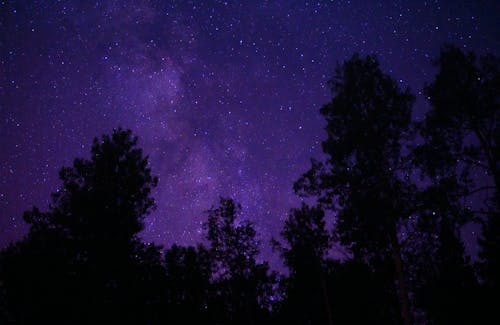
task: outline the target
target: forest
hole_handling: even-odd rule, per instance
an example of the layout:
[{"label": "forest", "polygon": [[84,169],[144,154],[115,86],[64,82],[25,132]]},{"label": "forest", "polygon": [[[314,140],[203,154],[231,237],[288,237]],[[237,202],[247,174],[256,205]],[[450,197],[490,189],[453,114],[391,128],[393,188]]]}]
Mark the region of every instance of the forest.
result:
[{"label": "forest", "polygon": [[[500,58],[491,54],[479,55],[446,44],[434,61],[436,75],[423,89],[429,108],[421,120],[413,118],[416,96],[383,71],[376,57],[356,54],[338,65],[329,83],[332,98],[319,111],[326,124],[326,137],[322,143],[324,160],[311,160],[311,167],[298,180],[292,180],[294,192],[310,203],[291,208],[278,237],[269,242],[288,270],[287,274],[280,274],[259,258],[261,248],[254,225],[240,218],[242,208],[233,198],[223,197],[205,212],[204,243],[188,247],[176,245],[167,248],[141,241],[139,234],[144,229],[144,221],[157,205],[151,191],[160,184],[138,142],[138,138],[130,130],[119,128],[94,140],[88,159],[76,158],[72,166],[59,169],[60,188],[52,194],[49,208],[45,212],[35,207],[24,212],[23,219],[30,227],[23,239],[3,248],[0,253],[0,324],[382,324],[460,324],[499,323],[500,223]],[[461,229],[470,224],[479,225],[478,256],[466,255]],[[333,245],[341,245],[348,253],[343,259],[332,258]]]}]

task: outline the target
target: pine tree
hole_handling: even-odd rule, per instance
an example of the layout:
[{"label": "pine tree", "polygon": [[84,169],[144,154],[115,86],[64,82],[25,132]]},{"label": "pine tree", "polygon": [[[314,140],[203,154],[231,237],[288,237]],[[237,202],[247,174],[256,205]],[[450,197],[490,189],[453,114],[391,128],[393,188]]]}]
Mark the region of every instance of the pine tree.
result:
[{"label": "pine tree", "polygon": [[355,54],[351,59],[338,66],[330,83],[333,99],[319,110],[326,120],[327,139],[323,143],[323,152],[328,156],[324,162],[313,161],[311,169],[301,177],[295,185],[295,189],[299,194],[316,196],[322,205],[336,212],[336,233],[341,243],[351,250],[355,260],[363,261],[387,273],[391,264],[392,279],[397,285],[401,316],[405,324],[412,324],[412,316],[406,270],[403,261],[398,233],[401,222],[411,215],[414,188],[402,175],[404,163],[401,143],[408,137],[414,96],[407,90],[401,90],[396,82],[381,71],[379,64],[375,57],[369,56],[364,59]]}]

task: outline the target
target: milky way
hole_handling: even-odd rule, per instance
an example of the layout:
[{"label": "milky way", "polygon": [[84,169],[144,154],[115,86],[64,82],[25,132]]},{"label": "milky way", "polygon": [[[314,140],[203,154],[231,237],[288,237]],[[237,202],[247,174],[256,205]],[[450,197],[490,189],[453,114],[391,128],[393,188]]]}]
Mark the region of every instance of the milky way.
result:
[{"label": "milky way", "polygon": [[215,204],[218,196],[231,196],[242,204],[244,217],[254,221],[265,251],[270,238],[278,234],[288,210],[300,201],[293,193],[292,183],[308,168],[310,157],[321,157],[321,142],[325,135],[318,110],[330,97],[326,82],[332,75],[336,64],[357,52],[377,55],[383,68],[404,86],[409,86],[418,97],[415,119],[421,118],[427,104],[420,93],[424,83],[431,80],[434,72],[430,62],[445,42],[478,52],[499,52],[500,7],[496,1],[459,4],[455,1],[400,1],[394,3],[369,1],[262,2],[182,1],[86,1],[2,1],[0,7],[0,246],[19,238],[26,232],[21,213],[34,205],[46,208],[51,194],[59,185],[57,170],[70,164],[75,157],[88,157],[92,139],[119,126],[132,129],[150,158],[152,170],[161,180],[154,194],[159,208],[146,220],[143,239],[167,245],[173,243],[192,244],[200,240],[205,210]]}]

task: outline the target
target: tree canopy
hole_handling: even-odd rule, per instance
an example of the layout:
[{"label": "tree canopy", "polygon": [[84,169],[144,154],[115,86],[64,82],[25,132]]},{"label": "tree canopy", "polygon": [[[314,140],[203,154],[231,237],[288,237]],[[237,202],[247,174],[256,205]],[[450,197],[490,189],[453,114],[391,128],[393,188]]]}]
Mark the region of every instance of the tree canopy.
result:
[{"label": "tree canopy", "polygon": [[[204,240],[193,247],[174,244],[167,248],[142,241],[140,235],[147,217],[157,207],[152,192],[158,183],[135,135],[129,130],[119,128],[93,141],[89,158],[76,158],[71,166],[60,169],[61,186],[52,196],[46,212],[34,207],[22,215],[30,228],[25,238],[0,250],[0,322],[30,324],[153,324],[176,323],[231,324],[328,324],[442,324],[498,322],[497,300],[499,286],[500,248],[500,194],[499,59],[493,55],[476,56],[453,46],[444,46],[435,63],[438,74],[423,90],[431,106],[422,120],[411,120],[415,96],[383,71],[376,57],[355,55],[338,65],[330,82],[331,98],[319,111],[326,123],[326,139],[322,142],[323,159],[312,160],[311,167],[294,184],[294,189],[306,202],[291,209],[273,246],[285,266],[281,274],[271,268],[260,253],[262,241],[253,222],[242,218],[242,206],[232,198],[222,197],[204,213]],[[478,256],[467,256],[461,232],[470,223],[481,226]],[[347,252],[340,258],[333,253],[340,247]]]}]

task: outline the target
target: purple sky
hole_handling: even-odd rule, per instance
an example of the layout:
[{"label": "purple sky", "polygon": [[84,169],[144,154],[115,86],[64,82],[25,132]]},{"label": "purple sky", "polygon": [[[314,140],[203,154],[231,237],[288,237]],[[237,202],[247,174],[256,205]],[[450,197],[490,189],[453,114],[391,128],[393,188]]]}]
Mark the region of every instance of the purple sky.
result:
[{"label": "purple sky", "polygon": [[204,211],[215,203],[219,195],[231,196],[242,204],[244,217],[253,220],[264,244],[279,233],[288,210],[299,202],[292,190],[292,184],[309,166],[309,158],[321,156],[320,142],[326,137],[318,110],[330,97],[325,85],[337,63],[357,52],[377,55],[384,70],[419,95],[414,117],[421,117],[426,105],[420,93],[425,81],[430,81],[434,72],[430,62],[444,42],[480,52],[499,52],[500,6],[498,1],[404,1],[264,1],[174,1],[1,1],[0,7],[0,246],[21,237],[26,230],[21,213],[33,205],[46,208],[50,194],[59,186],[57,170],[70,164],[75,157],[87,157],[92,139],[119,126],[130,128],[140,137],[140,144],[149,156],[153,172],[161,178],[155,195],[159,209],[146,220],[145,239],[168,245],[172,243],[191,244],[199,240]]}]

